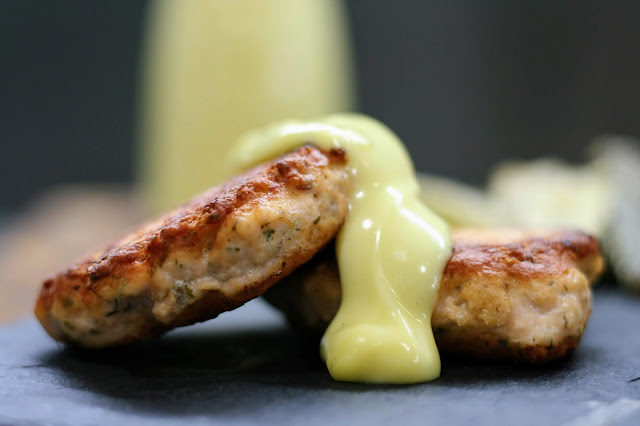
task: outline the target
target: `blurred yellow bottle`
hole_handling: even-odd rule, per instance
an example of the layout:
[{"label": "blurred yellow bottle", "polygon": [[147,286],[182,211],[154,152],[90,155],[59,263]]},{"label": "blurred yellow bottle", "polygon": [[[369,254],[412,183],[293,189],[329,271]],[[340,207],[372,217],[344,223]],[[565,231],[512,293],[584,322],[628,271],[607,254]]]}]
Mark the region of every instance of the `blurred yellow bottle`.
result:
[{"label": "blurred yellow bottle", "polygon": [[153,212],[170,208],[223,179],[224,159],[228,149],[244,131],[271,121],[292,118],[306,118],[353,109],[352,77],[346,24],[342,2],[336,0],[157,0],[150,4],[143,67],[143,83],[141,97],[139,166],[144,192]]}]

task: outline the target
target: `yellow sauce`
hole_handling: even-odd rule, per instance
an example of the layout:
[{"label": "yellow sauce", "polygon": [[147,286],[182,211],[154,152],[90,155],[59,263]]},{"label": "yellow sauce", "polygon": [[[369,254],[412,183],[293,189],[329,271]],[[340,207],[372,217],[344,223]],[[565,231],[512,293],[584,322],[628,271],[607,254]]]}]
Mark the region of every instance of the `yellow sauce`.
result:
[{"label": "yellow sauce", "polygon": [[367,117],[352,114],[331,116],[318,121],[304,123],[290,122],[272,126],[248,135],[231,151],[232,166],[242,169],[285,153],[308,142],[324,149],[341,148],[346,151],[353,182],[349,214],[337,237],[336,248],[342,286],[342,301],[339,311],[327,330],[321,342],[321,353],[333,378],[342,381],[401,384],[422,382],[438,378],[440,371],[440,361],[430,324],[430,320],[445,265],[451,254],[451,242],[447,225],[420,202],[418,197],[419,189],[410,157],[397,137],[381,123]]}]

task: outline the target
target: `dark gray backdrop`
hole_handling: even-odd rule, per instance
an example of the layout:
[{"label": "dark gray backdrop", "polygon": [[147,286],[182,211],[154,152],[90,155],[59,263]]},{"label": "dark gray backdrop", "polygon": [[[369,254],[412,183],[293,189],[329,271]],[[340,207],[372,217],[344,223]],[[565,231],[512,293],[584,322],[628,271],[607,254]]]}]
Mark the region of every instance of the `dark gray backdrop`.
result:
[{"label": "dark gray backdrop", "polygon": [[[348,3],[356,55],[361,110],[386,122],[405,140],[419,169],[481,183],[491,164],[505,158],[554,154],[576,162],[584,157],[584,148],[591,137],[606,131],[640,136],[640,2],[634,1],[415,1],[353,0]],[[77,181],[130,181],[133,177],[135,82],[145,1],[21,0],[0,0],[0,210],[15,210],[44,188],[55,183]]]}]

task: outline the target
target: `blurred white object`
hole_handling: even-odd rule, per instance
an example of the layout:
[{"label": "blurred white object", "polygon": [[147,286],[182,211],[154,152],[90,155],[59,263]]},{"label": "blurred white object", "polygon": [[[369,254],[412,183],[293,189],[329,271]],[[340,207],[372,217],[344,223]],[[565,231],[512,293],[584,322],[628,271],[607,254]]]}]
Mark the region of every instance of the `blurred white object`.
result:
[{"label": "blurred white object", "polygon": [[554,159],[541,159],[527,162],[510,162],[499,165],[491,176],[488,186],[488,192],[497,200],[503,203],[508,210],[514,225],[537,228],[541,227],[574,228],[596,236],[602,236],[611,213],[613,200],[612,183],[606,174],[594,164],[575,166]]},{"label": "blurred white object", "polygon": [[423,200],[453,226],[514,226],[530,228],[574,228],[595,236],[602,240],[605,252],[619,281],[628,287],[640,291],[640,142],[633,138],[618,136],[603,136],[594,141],[592,152],[592,161],[583,165],[573,166],[556,159],[542,159],[530,161],[507,162],[499,165],[491,176],[486,190],[477,189],[451,180],[425,175],[420,176]]},{"label": "blurred white object", "polygon": [[421,175],[422,197],[425,202],[453,226],[502,226],[536,228],[573,228],[598,236],[602,236],[612,209],[612,194],[610,180],[600,168],[592,164],[581,166],[571,166],[558,160],[548,159],[542,159],[531,161],[513,161],[500,164],[490,178],[487,190],[477,189],[452,180],[425,175]]},{"label": "blurred white object", "polygon": [[452,226],[488,227],[493,226],[497,227],[516,224],[512,222],[513,217],[506,204],[491,195],[483,190],[463,184],[454,180],[442,177],[418,173],[418,177],[421,187],[421,198],[432,210],[442,217]]},{"label": "blurred white object", "polygon": [[613,207],[603,241],[614,271],[620,282],[635,290],[640,292],[640,142],[632,138],[620,136],[605,136],[597,139],[593,145],[593,152],[595,160],[611,179],[614,198]]}]

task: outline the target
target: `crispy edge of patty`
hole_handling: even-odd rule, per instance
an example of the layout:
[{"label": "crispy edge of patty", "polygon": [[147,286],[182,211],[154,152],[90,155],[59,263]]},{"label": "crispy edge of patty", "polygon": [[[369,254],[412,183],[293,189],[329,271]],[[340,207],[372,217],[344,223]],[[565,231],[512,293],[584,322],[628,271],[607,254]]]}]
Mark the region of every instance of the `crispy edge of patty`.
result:
[{"label": "crispy edge of patty", "polygon": [[[580,232],[570,231],[537,231],[464,229],[453,233],[454,245],[452,257],[446,265],[432,319],[432,326],[439,349],[445,353],[528,363],[546,363],[563,357],[577,346],[591,312],[591,284],[601,275],[604,265],[597,240]],[[339,308],[341,295],[339,276],[334,249],[329,247],[313,259],[266,293],[265,298],[284,312],[294,326],[316,333],[323,332]]]},{"label": "crispy edge of patty", "polygon": [[[334,149],[327,152],[308,145],[273,161],[257,167],[221,186],[207,191],[187,204],[129,234],[104,250],[90,256],[44,282],[35,307],[35,315],[52,338],[89,347],[102,347],[128,343],[159,335],[172,328],[212,318],[225,311],[231,310],[260,295],[276,282],[307,261],[333,238],[344,220],[348,207],[348,177],[345,151]],[[251,256],[238,251],[238,246],[251,248]]]}]

